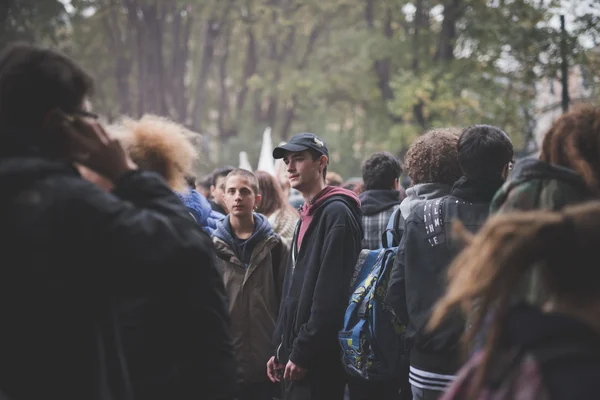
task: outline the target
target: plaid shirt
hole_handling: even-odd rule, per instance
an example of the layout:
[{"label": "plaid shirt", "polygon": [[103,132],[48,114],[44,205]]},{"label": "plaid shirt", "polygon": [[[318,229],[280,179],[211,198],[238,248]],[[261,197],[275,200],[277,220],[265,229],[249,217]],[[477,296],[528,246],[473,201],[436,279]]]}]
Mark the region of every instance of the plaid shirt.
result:
[{"label": "plaid shirt", "polygon": [[375,249],[382,248],[382,235],[385,230],[391,216],[394,211],[400,207],[399,203],[377,214],[367,216],[363,215],[362,219],[364,232],[364,237],[362,243],[362,249]]}]

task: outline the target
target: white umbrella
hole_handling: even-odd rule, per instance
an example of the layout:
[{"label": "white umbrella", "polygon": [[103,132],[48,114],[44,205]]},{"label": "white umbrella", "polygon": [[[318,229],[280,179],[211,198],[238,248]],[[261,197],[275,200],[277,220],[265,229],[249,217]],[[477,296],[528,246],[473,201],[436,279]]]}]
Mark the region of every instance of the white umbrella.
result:
[{"label": "white umbrella", "polygon": [[239,153],[239,168],[242,169],[247,170],[251,172],[253,171],[252,167],[249,161],[247,153],[243,151]]},{"label": "white umbrella", "polygon": [[267,172],[275,177],[276,172],[272,152],[273,154],[273,147],[271,135],[271,128],[267,127],[263,134],[262,144],[259,158],[257,170],[261,170]]}]

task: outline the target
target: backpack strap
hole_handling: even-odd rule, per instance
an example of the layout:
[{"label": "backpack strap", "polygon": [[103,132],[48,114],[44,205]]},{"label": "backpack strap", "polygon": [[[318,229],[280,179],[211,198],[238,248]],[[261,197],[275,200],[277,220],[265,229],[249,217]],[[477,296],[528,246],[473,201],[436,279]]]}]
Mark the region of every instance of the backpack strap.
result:
[{"label": "backpack strap", "polygon": [[[400,223],[402,216],[401,209],[397,208],[392,214],[393,222],[391,227],[388,226],[382,233],[382,247],[387,248],[395,247],[399,246],[400,238],[399,232],[400,228]],[[390,234],[392,240],[390,244],[388,238],[388,233]]]}]

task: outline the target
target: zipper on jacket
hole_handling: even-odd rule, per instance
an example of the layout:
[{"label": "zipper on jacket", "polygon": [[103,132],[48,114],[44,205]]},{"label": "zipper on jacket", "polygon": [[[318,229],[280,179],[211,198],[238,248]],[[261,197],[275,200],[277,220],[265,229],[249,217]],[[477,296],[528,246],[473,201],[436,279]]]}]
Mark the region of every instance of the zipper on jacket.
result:
[{"label": "zipper on jacket", "polygon": [[301,224],[301,220],[299,220],[297,224],[295,232],[293,236],[292,249],[291,247],[292,257],[292,277],[294,276],[297,258],[297,244],[299,232]]}]

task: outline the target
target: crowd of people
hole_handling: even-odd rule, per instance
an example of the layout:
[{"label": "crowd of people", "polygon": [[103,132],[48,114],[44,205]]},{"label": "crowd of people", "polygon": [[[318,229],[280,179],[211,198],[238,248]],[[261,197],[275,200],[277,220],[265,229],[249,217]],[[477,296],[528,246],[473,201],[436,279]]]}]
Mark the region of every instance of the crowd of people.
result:
[{"label": "crowd of people", "polygon": [[[546,134],[538,156],[515,160],[512,140],[500,127],[478,124],[463,128],[435,128],[423,133],[411,145],[402,162],[390,152],[377,152],[362,163],[362,179],[345,181],[331,170],[328,144],[315,133],[298,133],[273,151],[273,158],[284,162],[286,177],[224,166],[201,178],[194,175],[194,164],[199,156],[192,143],[193,132],[166,118],[148,115],[103,126],[89,106],[95,82],[75,61],[57,51],[16,43],[0,54],[0,125],[1,241],[5,261],[0,272],[0,399],[35,400],[44,398],[116,400],[127,399],[287,400],[596,399],[600,390],[600,272],[595,259],[600,230],[600,107],[583,106],[561,116]],[[405,350],[393,378],[373,379],[353,374],[343,364],[339,338],[355,269],[361,255],[393,247],[394,259],[382,303],[403,326],[402,346]]]}]

